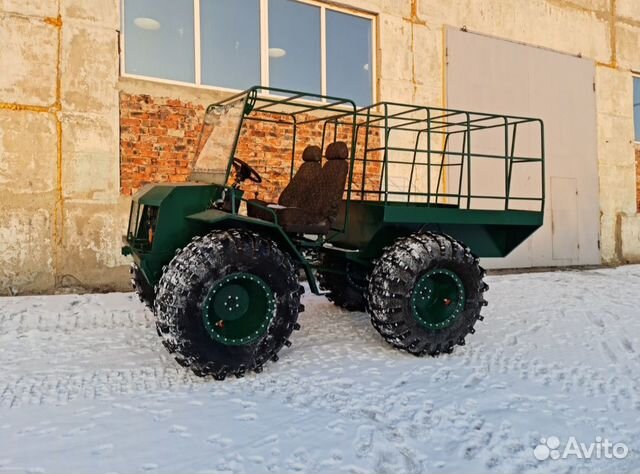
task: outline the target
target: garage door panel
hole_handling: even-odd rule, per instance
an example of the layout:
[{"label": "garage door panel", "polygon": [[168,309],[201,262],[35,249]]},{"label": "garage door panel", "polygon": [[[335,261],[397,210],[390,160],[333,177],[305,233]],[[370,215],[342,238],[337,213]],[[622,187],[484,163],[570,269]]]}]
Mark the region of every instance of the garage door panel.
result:
[{"label": "garage door panel", "polygon": [[[539,117],[543,119],[545,128],[546,182],[545,225],[534,236],[504,259],[489,259],[484,263],[489,267],[510,268],[514,267],[600,264],[598,244],[599,230],[599,200],[596,145],[596,110],[594,89],[595,65],[592,61],[539,48],[462,31],[451,27],[447,32],[448,69],[447,74],[448,106],[455,109],[465,109],[495,113]],[[535,167],[527,167],[520,164],[513,168],[511,195],[525,195],[540,188],[540,178],[536,176]],[[515,156],[535,156],[539,154],[538,139],[524,129],[518,132]],[[504,182],[504,172],[497,169],[485,170],[483,175],[472,174],[474,190],[486,190],[492,182]],[[570,209],[560,207],[561,199],[552,200],[553,188],[562,193],[573,184],[562,181],[551,182],[550,176],[574,180],[574,201]],[[504,138],[499,144],[497,138],[488,138],[480,146],[504,151]],[[504,185],[497,183],[494,192],[504,191]],[[553,221],[555,215],[558,231],[554,232]]]},{"label": "garage door panel", "polygon": [[577,191],[577,180],[574,178],[569,178],[551,177],[551,187],[550,191],[552,207],[551,217],[552,235],[552,255],[554,260],[577,260],[579,257],[579,233],[578,214]]}]

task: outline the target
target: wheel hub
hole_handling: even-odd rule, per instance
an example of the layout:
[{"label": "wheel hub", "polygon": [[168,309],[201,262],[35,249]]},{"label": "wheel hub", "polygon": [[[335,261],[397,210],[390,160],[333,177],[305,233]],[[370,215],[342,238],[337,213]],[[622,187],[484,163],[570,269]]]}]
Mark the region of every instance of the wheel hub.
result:
[{"label": "wheel hub", "polygon": [[209,291],[204,301],[202,309],[202,314],[204,325],[212,339],[226,345],[243,345],[248,344],[258,339],[265,334],[274,314],[276,306],[275,298],[271,290],[263,280],[257,276],[249,273],[238,272],[229,275],[216,282]]},{"label": "wheel hub", "polygon": [[463,283],[457,274],[451,270],[439,268],[427,272],[419,278],[412,292],[411,301],[412,312],[415,319],[423,326],[429,329],[442,329],[451,325],[460,313],[465,309],[466,294]]},{"label": "wheel hub", "polygon": [[239,319],[247,312],[249,305],[249,296],[247,290],[239,284],[230,282],[228,284],[221,287],[216,293],[213,299],[213,305],[216,314],[220,316],[222,321],[230,321]]}]

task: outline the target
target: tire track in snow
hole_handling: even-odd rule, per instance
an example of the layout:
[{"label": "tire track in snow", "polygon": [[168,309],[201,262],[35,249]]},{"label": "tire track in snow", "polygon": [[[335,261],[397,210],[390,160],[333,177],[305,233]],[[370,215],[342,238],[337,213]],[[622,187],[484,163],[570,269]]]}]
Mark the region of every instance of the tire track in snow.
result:
[{"label": "tire track in snow", "polygon": [[79,374],[47,374],[32,376],[11,376],[0,381],[0,407],[14,408],[26,405],[37,405],[60,404],[79,399],[87,399],[91,400],[110,397],[116,394],[143,392],[154,392],[166,390],[175,390],[188,391],[201,386],[208,381],[194,376],[182,368],[169,366],[165,367],[142,367],[130,369],[119,369],[115,370],[107,369]]}]

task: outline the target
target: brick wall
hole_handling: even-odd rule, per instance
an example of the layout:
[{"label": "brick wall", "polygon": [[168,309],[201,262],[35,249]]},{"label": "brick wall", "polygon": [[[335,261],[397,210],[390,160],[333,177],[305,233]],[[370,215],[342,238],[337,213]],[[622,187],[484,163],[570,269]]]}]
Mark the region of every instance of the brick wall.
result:
[{"label": "brick wall", "polygon": [[204,111],[203,107],[173,99],[157,98],[146,95],[132,95],[120,93],[120,154],[121,194],[131,195],[145,184],[153,182],[185,182],[190,172],[190,162],[196,145]]},{"label": "brick wall", "polygon": [[[204,107],[175,99],[120,93],[120,112],[121,194],[131,195],[147,182],[185,182],[188,178],[204,115]],[[255,121],[245,121],[235,155],[252,166],[263,176],[263,183],[259,185],[246,181],[243,186],[247,197],[253,198],[255,192],[259,192],[259,198],[274,202],[289,181],[291,163],[292,129],[275,123]],[[296,168],[301,162],[302,150],[309,144],[321,145],[323,122],[298,126],[296,137]],[[367,188],[378,189],[380,165],[372,162],[367,168]],[[337,139],[350,143],[352,138],[350,128],[338,127]],[[362,176],[361,167],[357,163],[354,172],[354,189],[360,189]],[[357,151],[362,151],[366,134],[363,128],[358,137]],[[370,144],[378,142],[378,134],[371,131]],[[327,143],[333,140],[333,129],[330,138]],[[264,118],[272,118],[267,113]]]}]

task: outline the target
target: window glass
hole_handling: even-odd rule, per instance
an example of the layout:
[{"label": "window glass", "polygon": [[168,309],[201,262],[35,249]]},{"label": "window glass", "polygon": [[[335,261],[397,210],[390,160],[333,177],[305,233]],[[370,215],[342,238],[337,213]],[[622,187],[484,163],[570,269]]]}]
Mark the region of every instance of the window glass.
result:
[{"label": "window glass", "polygon": [[353,99],[359,105],[366,105],[372,102],[372,41],[371,20],[335,11],[326,10],[327,91],[328,95]]},{"label": "window glass", "polygon": [[232,102],[208,108],[199,140],[199,147],[191,175],[190,180],[224,185],[229,161],[236,145],[236,138],[243,114],[246,95]]},{"label": "window glass", "polygon": [[193,0],[126,0],[124,4],[125,60],[125,69],[127,73],[187,82],[195,82],[194,49]]},{"label": "window glass", "polygon": [[634,113],[635,135],[635,141],[640,142],[640,77],[634,77],[634,90],[633,97]]},{"label": "window glass", "polygon": [[[194,0],[124,0],[123,22],[125,58],[124,71],[129,74],[186,82],[195,83],[195,59],[194,20],[200,24],[201,84],[241,90],[261,83],[261,0],[200,0],[200,16],[194,19]],[[269,48],[263,51],[269,62],[269,85],[273,87],[319,93],[322,87],[321,52],[321,8],[293,0],[267,0]],[[353,99],[359,106],[372,102],[372,23],[370,19],[326,8],[326,91],[328,95]],[[634,79],[634,112],[636,116],[636,140],[640,140],[640,113],[638,109],[639,79]]]},{"label": "window glass", "polygon": [[260,84],[260,27],[259,0],[203,0],[200,8],[201,42],[201,63],[202,71],[201,79],[203,84],[238,89],[243,89]]},{"label": "window glass", "polygon": [[290,0],[269,0],[269,62],[270,86],[278,88],[290,89],[316,93],[321,93],[321,63],[320,40],[320,8]]}]

